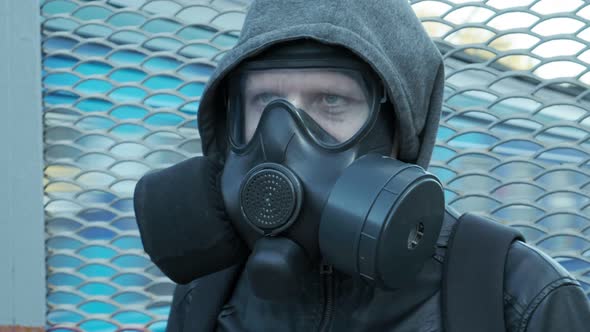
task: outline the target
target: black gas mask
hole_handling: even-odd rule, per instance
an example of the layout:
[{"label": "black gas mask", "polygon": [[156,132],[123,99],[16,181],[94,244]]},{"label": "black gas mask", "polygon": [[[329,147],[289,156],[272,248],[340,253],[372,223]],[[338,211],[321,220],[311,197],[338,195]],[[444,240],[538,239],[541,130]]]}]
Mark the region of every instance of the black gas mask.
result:
[{"label": "black gas mask", "polygon": [[[300,290],[300,278],[322,263],[379,287],[394,289],[403,287],[413,280],[427,259],[433,255],[444,214],[443,190],[438,180],[418,166],[404,163],[389,157],[393,151],[394,129],[393,111],[378,78],[367,64],[341,49],[316,45],[312,47],[284,47],[244,63],[230,75],[227,84],[227,148],[224,165],[214,165],[205,157],[195,158],[166,170],[143,177],[136,190],[135,205],[145,250],[166,275],[178,282],[187,282],[197,277],[243,261],[255,294],[263,299],[278,300]],[[185,194],[170,202],[181,186]]]},{"label": "black gas mask", "polygon": [[[340,55],[331,59],[325,55],[317,59],[308,56],[295,61],[291,53],[288,60],[278,59],[248,62],[232,75],[229,86],[228,121],[230,144],[221,178],[221,191],[229,218],[238,232],[252,250],[246,268],[256,296],[268,299],[280,298],[299,290],[300,278],[306,271],[323,262],[388,288],[400,287],[417,273],[425,259],[432,254],[443,216],[443,198],[440,183],[417,166],[411,166],[387,157],[393,150],[393,119],[382,87],[367,65],[352,58],[344,58]],[[361,155],[365,158],[351,166]],[[398,266],[400,259],[407,261]]]}]

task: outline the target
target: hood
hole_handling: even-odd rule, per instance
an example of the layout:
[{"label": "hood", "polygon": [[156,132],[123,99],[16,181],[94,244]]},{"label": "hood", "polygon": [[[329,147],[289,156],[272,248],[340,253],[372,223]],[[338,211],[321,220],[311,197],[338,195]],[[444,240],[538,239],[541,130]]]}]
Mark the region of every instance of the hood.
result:
[{"label": "hood", "polygon": [[442,56],[423,28],[407,0],[261,0],[253,2],[246,17],[238,44],[225,54],[212,75],[203,93],[198,113],[198,124],[201,137],[203,154],[223,159],[227,140],[225,134],[225,99],[223,93],[223,80],[240,62],[261,52],[274,44],[299,39],[311,39],[327,44],[337,45],[347,48],[369,64],[380,77],[386,86],[389,99],[393,105],[398,133],[399,149],[398,159],[427,168],[432,154],[439,122],[444,84],[444,68]]}]

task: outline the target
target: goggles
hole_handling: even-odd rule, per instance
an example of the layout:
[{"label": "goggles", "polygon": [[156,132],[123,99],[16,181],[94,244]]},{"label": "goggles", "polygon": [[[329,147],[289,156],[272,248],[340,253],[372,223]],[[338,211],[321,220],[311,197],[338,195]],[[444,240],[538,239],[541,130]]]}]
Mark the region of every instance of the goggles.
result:
[{"label": "goggles", "polygon": [[234,148],[241,149],[245,148],[254,136],[263,115],[272,103],[280,100],[289,102],[296,110],[298,119],[312,139],[322,146],[328,148],[339,148],[354,140],[367,130],[378,112],[381,103],[385,102],[385,94],[369,66],[356,60],[348,60],[340,58],[331,60],[323,59],[254,61],[245,63],[231,75],[229,80],[228,125],[231,143]]}]

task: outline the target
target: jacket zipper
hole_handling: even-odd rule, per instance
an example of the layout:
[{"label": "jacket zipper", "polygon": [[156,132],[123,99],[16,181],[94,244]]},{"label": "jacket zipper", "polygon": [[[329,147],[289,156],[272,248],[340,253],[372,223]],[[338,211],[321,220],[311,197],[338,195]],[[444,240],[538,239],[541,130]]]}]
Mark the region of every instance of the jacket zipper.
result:
[{"label": "jacket zipper", "polygon": [[332,266],[327,264],[321,264],[320,268],[321,282],[324,289],[323,293],[324,305],[323,311],[322,318],[320,322],[319,332],[327,332],[329,329],[331,321],[334,303],[334,294]]}]

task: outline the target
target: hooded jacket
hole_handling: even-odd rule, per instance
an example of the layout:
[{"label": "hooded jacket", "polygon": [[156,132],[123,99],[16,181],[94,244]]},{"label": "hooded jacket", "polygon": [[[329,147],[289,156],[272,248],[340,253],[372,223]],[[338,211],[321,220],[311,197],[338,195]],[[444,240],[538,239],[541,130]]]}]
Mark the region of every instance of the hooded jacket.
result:
[{"label": "hooded jacket", "polygon": [[[442,56],[425,31],[406,0],[259,0],[252,3],[237,45],[225,54],[204,91],[199,109],[198,122],[204,154],[222,162],[226,148],[224,78],[243,61],[280,42],[301,39],[310,39],[347,48],[370,65],[383,81],[394,109],[399,142],[399,160],[427,167],[433,150],[440,116],[444,83],[444,66]],[[446,218],[438,241],[436,254],[428,261],[412,286],[394,291],[387,291],[372,287],[339,272],[318,268],[304,278],[304,292],[284,302],[277,303],[260,300],[253,295],[241,265],[203,277],[176,289],[167,331],[443,331],[440,288],[447,241],[453,227],[452,218]],[[505,270],[504,293],[505,319],[508,331],[586,331],[590,320],[590,308],[578,282],[547,256],[525,244],[516,242],[509,252]]]},{"label": "hooded jacket", "polygon": [[440,117],[444,84],[444,67],[442,57],[406,1],[402,0],[373,0],[369,1],[347,0],[277,0],[262,0],[253,2],[246,17],[239,41],[236,46],[225,54],[209,81],[202,96],[198,116],[198,122],[204,155],[211,155],[225,151],[224,106],[220,87],[228,73],[243,61],[280,42],[308,38],[327,44],[339,45],[347,48],[370,65],[379,76],[387,88],[387,92],[395,110],[399,135],[399,160],[418,164],[425,168],[428,166],[434,145]]}]

